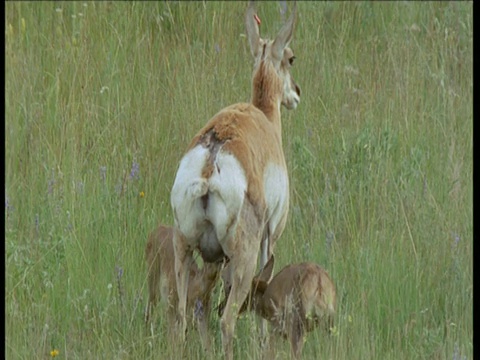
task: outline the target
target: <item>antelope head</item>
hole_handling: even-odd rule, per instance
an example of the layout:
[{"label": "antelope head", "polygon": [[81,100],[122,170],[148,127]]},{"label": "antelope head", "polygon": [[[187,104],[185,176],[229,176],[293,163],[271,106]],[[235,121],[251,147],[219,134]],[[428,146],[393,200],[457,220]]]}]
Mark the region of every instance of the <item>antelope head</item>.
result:
[{"label": "antelope head", "polygon": [[[274,40],[264,39],[260,38],[258,19],[253,1],[250,1],[246,14],[246,30],[251,52],[255,61],[254,78],[261,64],[270,63],[274,68],[280,81],[280,84],[283,88],[283,92],[281,104],[290,110],[296,108],[300,101],[300,88],[295,82],[290,72],[290,70],[294,62],[295,58],[293,51],[289,46],[293,33],[296,20],[296,1],[292,13],[277,35]],[[254,89],[254,101],[255,99],[255,87]]]}]

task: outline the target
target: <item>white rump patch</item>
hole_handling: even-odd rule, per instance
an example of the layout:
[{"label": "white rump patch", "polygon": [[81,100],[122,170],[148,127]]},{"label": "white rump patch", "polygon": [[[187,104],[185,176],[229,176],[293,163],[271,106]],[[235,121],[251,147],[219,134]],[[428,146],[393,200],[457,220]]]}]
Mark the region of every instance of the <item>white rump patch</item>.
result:
[{"label": "white rump patch", "polygon": [[[171,193],[171,204],[174,211],[176,225],[185,236],[190,246],[197,246],[202,234],[209,232],[207,219],[213,226],[215,235],[213,239],[209,234],[204,240],[209,241],[217,241],[221,244],[226,237],[234,234],[234,233],[247,188],[247,182],[244,170],[239,162],[233,155],[219,151],[214,164],[214,171],[209,179],[202,178],[202,171],[209,156],[209,150],[199,145],[192,149],[182,158]],[[208,193],[208,202],[204,205],[202,197]]]},{"label": "white rump patch", "polygon": [[244,170],[239,162],[233,155],[219,151],[215,164],[215,169],[209,181],[209,201],[207,211],[207,217],[214,226],[216,232],[217,238],[220,243],[228,236],[232,236],[234,232],[243,203],[248,186]]},{"label": "white rump patch", "polygon": [[184,155],[180,163],[171,192],[171,204],[174,211],[175,221],[181,232],[189,239],[197,238],[199,234],[198,222],[204,218],[204,211],[201,204],[201,198],[208,190],[205,179],[202,178],[202,171],[209,156],[209,150],[201,146],[196,146]]}]

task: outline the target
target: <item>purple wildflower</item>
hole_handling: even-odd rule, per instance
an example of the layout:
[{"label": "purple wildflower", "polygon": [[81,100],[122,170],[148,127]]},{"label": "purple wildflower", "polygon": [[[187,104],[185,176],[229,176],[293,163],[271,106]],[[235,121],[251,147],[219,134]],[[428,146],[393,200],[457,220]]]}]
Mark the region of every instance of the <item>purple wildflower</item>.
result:
[{"label": "purple wildflower", "polygon": [[335,237],[334,232],[332,231],[327,231],[326,235],[325,246],[326,244],[327,255],[330,252],[331,248],[331,246]]},{"label": "purple wildflower", "polygon": [[117,279],[120,280],[123,275],[123,268],[119,266],[117,266],[115,267],[117,274]]},{"label": "purple wildflower", "polygon": [[138,179],[139,177],[139,164],[134,159],[132,166],[130,174],[130,178],[131,180]]},{"label": "purple wildflower", "polygon": [[455,345],[453,355],[453,360],[459,360],[459,352],[458,343],[455,343]]},{"label": "purple wildflower", "polygon": [[310,243],[306,242],[308,243],[304,243],[303,246],[304,253],[308,256],[309,255],[311,251],[310,247]]},{"label": "purple wildflower", "polygon": [[78,193],[83,194],[84,192],[84,183],[82,181],[78,181],[76,184],[76,188],[78,192]]},{"label": "purple wildflower", "polygon": [[123,187],[123,184],[122,183],[118,183],[115,187],[115,190],[117,194],[121,195]]},{"label": "purple wildflower", "polygon": [[67,218],[67,222],[66,229],[67,231],[71,231],[73,228],[73,226],[71,222],[71,215],[69,211],[66,212]]},{"label": "purple wildflower", "polygon": [[455,252],[457,250],[459,242],[460,242],[461,236],[454,232],[452,232],[453,239],[452,248],[452,252]]},{"label": "purple wildflower", "polygon": [[221,49],[218,43],[215,43],[214,47],[216,52],[216,53],[220,53]]},{"label": "purple wildflower", "polygon": [[48,194],[52,194],[53,193],[53,189],[55,182],[55,180],[52,173],[52,177],[48,182]]},{"label": "purple wildflower", "polygon": [[10,202],[7,194],[5,192],[5,211],[8,217],[9,213],[13,210],[13,207]]},{"label": "purple wildflower", "polygon": [[453,236],[454,234],[454,246],[456,247],[458,244],[460,240],[460,236],[458,234],[454,233]]},{"label": "purple wildflower", "polygon": [[457,342],[455,342],[453,355],[452,360],[465,360],[468,358],[465,356],[461,356],[460,354],[459,347]]},{"label": "purple wildflower", "polygon": [[124,296],[124,290],[122,284],[121,279],[123,275],[123,268],[119,266],[116,266],[115,269],[117,273],[117,282],[118,294],[121,307],[124,308],[124,300],[123,302]]},{"label": "purple wildflower", "polygon": [[285,17],[287,10],[287,4],[286,0],[281,0],[280,2],[279,0],[280,8],[280,13],[283,21],[285,18]]},{"label": "purple wildflower", "polygon": [[105,183],[106,177],[106,173],[107,167],[105,166],[100,166],[100,177],[103,183],[104,181]]},{"label": "purple wildflower", "polygon": [[37,213],[35,216],[35,229],[38,236],[39,230],[39,216]]},{"label": "purple wildflower", "polygon": [[195,318],[203,318],[204,316],[204,308],[203,304],[201,300],[197,298],[195,301],[195,305],[194,314]]}]

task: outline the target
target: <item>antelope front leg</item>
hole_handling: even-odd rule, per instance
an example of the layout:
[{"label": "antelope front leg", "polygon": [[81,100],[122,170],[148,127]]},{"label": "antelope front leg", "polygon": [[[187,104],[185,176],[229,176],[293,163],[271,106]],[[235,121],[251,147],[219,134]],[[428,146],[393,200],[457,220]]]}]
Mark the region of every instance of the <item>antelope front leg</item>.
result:
[{"label": "antelope front leg", "polygon": [[177,229],[174,233],[174,237],[173,241],[174,245],[175,261],[175,274],[177,287],[178,299],[177,317],[176,321],[177,328],[181,333],[179,335],[182,343],[184,342],[187,322],[186,319],[186,308],[188,288],[188,283],[190,268],[193,260],[192,251],[187,248],[185,237]]},{"label": "antelope front leg", "polygon": [[238,254],[230,260],[231,271],[231,287],[226,305],[222,316],[220,322],[222,334],[222,343],[225,359],[229,360],[233,360],[233,339],[238,313],[247,296],[250,289],[255,269],[257,252],[243,253]]}]

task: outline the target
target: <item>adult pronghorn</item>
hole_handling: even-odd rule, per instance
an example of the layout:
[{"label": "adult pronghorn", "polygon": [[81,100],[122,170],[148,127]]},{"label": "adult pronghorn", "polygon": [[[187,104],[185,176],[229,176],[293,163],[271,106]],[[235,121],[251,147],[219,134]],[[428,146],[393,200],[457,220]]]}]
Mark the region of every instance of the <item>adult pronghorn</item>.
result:
[{"label": "adult pronghorn", "polygon": [[215,115],[197,134],[192,140],[180,163],[171,194],[171,201],[176,229],[174,238],[175,256],[175,271],[179,301],[177,314],[182,337],[186,327],[186,301],[188,285],[188,275],[194,249],[198,249],[208,266],[218,266],[225,257],[229,259],[227,277],[230,290],[221,320],[222,344],[226,358],[231,359],[233,355],[232,341],[239,308],[248,294],[255,271],[258,254],[261,248],[260,267],[264,266],[273,250],[274,244],[283,231],[286,222],[289,203],[289,187],[287,170],[282,146],[281,119],[280,108],[282,104],[288,109],[295,109],[300,100],[300,90],[289,73],[295,57],[288,45],[293,33],[296,15],[296,3],[291,15],[274,40],[260,39],[256,13],[251,1],[246,14],[246,30],[251,52],[255,60],[252,83],[252,94],[251,103],[238,103],[225,108]]}]

